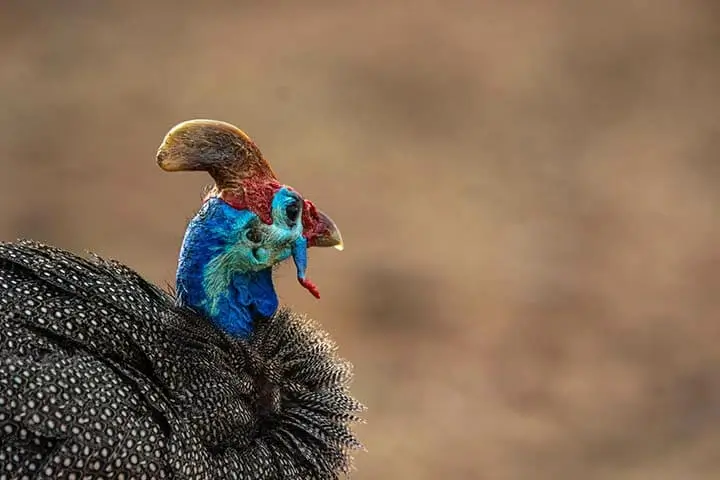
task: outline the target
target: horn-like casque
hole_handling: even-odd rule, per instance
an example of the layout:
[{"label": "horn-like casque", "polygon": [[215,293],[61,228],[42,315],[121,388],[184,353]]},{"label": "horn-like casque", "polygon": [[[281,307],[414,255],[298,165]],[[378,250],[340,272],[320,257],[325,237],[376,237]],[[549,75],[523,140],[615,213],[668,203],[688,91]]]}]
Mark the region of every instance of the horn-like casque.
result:
[{"label": "horn-like casque", "polygon": [[265,178],[269,181],[276,180],[276,175],[256,145],[242,130],[231,124],[216,120],[196,119],[182,122],[173,127],[166,135],[156,154],[158,164],[164,171],[207,171],[214,180],[219,191],[237,188],[243,180],[251,178],[259,179]]}]

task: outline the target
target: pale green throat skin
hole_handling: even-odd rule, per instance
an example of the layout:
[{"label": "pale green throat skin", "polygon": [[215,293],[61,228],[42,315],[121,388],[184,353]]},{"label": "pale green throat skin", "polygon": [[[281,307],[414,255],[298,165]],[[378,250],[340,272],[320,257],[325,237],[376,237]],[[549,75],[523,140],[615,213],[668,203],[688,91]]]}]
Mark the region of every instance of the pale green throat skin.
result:
[{"label": "pale green throat skin", "polygon": [[258,261],[249,261],[247,254],[247,247],[240,242],[232,246],[225,252],[218,255],[209,262],[203,271],[203,282],[208,300],[208,310],[213,315],[219,314],[218,302],[228,291],[234,275],[240,272],[256,272],[283,261],[289,258],[292,252],[292,244],[295,240],[290,239],[280,241],[287,246],[277,251],[273,252],[261,247],[256,249],[255,254]]}]

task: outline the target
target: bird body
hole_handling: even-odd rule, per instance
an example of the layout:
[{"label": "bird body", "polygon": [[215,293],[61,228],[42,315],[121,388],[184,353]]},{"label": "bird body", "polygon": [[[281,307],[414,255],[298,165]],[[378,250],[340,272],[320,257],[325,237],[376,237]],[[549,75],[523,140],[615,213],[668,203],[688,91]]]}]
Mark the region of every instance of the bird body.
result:
[{"label": "bird body", "polygon": [[[210,196],[188,226],[180,255],[175,296],[156,287],[125,265],[96,257],[88,259],[36,242],[0,243],[0,479],[172,478],[183,479],[334,479],[350,469],[351,451],[361,447],[350,428],[364,407],[350,395],[351,365],[335,355],[335,345],[318,326],[304,316],[279,307],[272,280],[272,266],[294,256],[300,282],[308,284],[305,272],[308,245],[340,243],[333,223],[324,214],[306,213],[308,202],[290,188],[273,188],[269,213],[238,208],[223,200],[221,185],[236,185],[235,181],[216,179],[216,194]],[[254,155],[255,171],[266,174],[272,170],[261,165],[256,147],[244,150]],[[216,159],[211,148],[204,153]]]}]

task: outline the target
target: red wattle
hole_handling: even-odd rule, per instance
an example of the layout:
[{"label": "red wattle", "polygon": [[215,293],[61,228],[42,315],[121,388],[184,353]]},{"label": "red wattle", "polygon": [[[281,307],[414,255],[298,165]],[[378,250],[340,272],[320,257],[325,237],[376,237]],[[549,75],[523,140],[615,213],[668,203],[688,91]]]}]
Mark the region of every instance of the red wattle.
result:
[{"label": "red wattle", "polygon": [[311,293],[315,298],[320,299],[320,293],[318,288],[313,282],[308,279],[307,278],[303,279],[298,278],[299,283]]}]

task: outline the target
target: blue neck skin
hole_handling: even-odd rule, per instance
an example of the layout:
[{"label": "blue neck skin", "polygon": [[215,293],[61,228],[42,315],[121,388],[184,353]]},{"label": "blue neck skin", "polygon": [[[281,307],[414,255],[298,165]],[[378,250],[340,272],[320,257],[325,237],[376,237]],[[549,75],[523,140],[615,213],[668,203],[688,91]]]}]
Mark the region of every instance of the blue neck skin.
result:
[{"label": "blue neck skin", "polygon": [[[247,338],[251,334],[254,321],[261,318],[270,318],[276,311],[279,304],[272,280],[272,265],[265,265],[256,260],[265,249],[252,248],[242,241],[250,223],[257,221],[255,213],[235,209],[216,197],[207,201],[188,225],[180,254],[176,280],[178,305],[190,308],[203,315],[231,336]],[[275,258],[279,260],[290,257],[291,249],[286,249]]]}]

